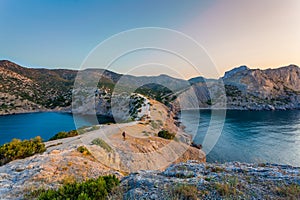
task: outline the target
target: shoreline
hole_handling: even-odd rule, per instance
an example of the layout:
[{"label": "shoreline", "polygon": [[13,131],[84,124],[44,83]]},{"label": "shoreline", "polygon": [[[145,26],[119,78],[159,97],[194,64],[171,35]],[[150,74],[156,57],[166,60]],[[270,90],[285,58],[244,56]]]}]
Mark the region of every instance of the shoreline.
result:
[{"label": "shoreline", "polygon": [[58,109],[62,109],[64,108],[60,108],[56,109],[47,109],[37,110],[23,111],[19,112],[5,113],[0,113],[0,116],[6,116],[13,115],[26,114],[41,113],[50,113],[54,112],[58,113],[62,113],[73,114],[71,113],[73,112],[64,110],[60,110]]},{"label": "shoreline", "polygon": [[275,111],[285,111],[296,110],[300,110],[300,108],[296,108],[276,109],[272,110],[268,109],[251,109],[235,108],[192,108],[190,109],[182,109],[183,111],[200,110],[214,110],[219,111],[217,110],[224,111],[222,110],[237,111],[272,111],[270,112]]},{"label": "shoreline", "polygon": [[[281,111],[285,111],[300,110],[300,106],[299,108],[295,108],[277,109],[272,110],[268,109],[252,109],[234,108],[196,108],[186,109],[182,109],[182,111],[203,110],[207,110],[222,111],[226,110],[231,111],[268,111],[272,112]],[[8,113],[0,113],[0,116],[6,116],[24,114],[43,113],[58,113],[73,114],[73,112],[64,110],[60,110],[50,109],[49,110],[45,110],[27,111],[18,112]],[[81,114],[84,115],[91,115],[87,113],[85,114]],[[96,115],[100,115],[102,114],[98,114]],[[106,115],[101,115],[104,116]]]}]

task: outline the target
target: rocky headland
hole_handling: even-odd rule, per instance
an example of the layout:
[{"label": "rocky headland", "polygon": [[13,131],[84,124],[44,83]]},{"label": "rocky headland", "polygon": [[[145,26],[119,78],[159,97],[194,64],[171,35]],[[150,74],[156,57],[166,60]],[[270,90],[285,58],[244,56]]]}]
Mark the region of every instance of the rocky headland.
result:
[{"label": "rocky headland", "polygon": [[[190,136],[177,127],[169,113],[166,106],[154,100],[149,100],[150,106],[145,108],[142,113],[149,113],[148,118],[127,123],[104,125],[98,125],[86,133],[73,137],[45,142],[46,148],[46,152],[23,159],[13,161],[5,165],[0,167],[0,199],[23,199],[24,195],[32,191],[42,188],[57,188],[63,184],[73,180],[82,181],[91,178],[95,178],[101,175],[114,174],[120,179],[131,173],[141,170],[163,170],[173,163],[184,162],[190,160],[196,160],[200,162],[205,162],[206,158],[204,152],[199,149],[190,146],[191,140]],[[163,129],[176,134],[174,140],[168,140],[157,136],[157,133]],[[125,141],[122,135],[123,130],[126,132],[126,136]],[[86,148],[86,151],[80,152],[79,148]]]},{"label": "rocky headland", "polygon": [[[57,188],[64,184],[76,181],[83,181],[87,179],[109,174],[113,174],[122,180],[118,190],[111,194],[110,199],[300,199],[300,179],[299,168],[288,166],[272,164],[250,164],[237,162],[220,164],[214,163],[206,163],[205,153],[199,148],[193,147],[191,137],[178,126],[175,115],[180,109],[179,105],[212,109],[226,108],[244,110],[257,110],[296,109],[300,108],[300,69],[296,66],[291,66],[269,70],[250,69],[245,66],[231,70],[218,80],[208,79],[200,77],[186,81],[163,75],[155,77],[144,77],[124,76],[108,71],[95,69],[83,71],[95,77],[101,76],[99,88],[88,87],[74,88],[74,84],[77,71],[67,70],[29,69],[7,61],[0,61],[0,96],[1,100],[0,114],[6,114],[47,111],[58,111],[88,114],[100,114],[108,116],[121,116],[120,121],[124,121],[122,114],[129,113],[131,122],[106,125],[96,125],[78,136],[45,142],[47,150],[43,153],[10,162],[0,167],[0,199],[29,199],[26,195],[35,190]],[[125,89],[138,88],[133,95],[124,98],[122,92],[118,93],[113,97],[113,88],[121,80]],[[174,134],[171,140],[157,136],[161,129]],[[196,96],[197,102],[191,99],[192,94]],[[117,109],[113,111],[114,103],[118,104]],[[113,102],[113,98],[117,97],[117,102]],[[126,137],[121,136],[125,130]],[[126,108],[123,104],[131,106]],[[78,80],[81,85],[83,80]],[[90,105],[95,105],[92,110]]]},{"label": "rocky headland", "polygon": [[[125,88],[159,101],[169,107],[176,107],[176,100],[185,105],[189,105],[193,109],[197,108],[208,109],[264,110],[275,110],[300,109],[300,68],[295,65],[291,65],[274,69],[268,69],[264,70],[256,69],[251,69],[246,66],[237,67],[225,73],[224,76],[218,79],[207,79],[203,77],[196,77],[189,80],[183,80],[174,78],[166,75],[154,76],[143,76],[139,77],[128,75],[124,75],[101,69],[88,69],[79,71],[73,70],[59,69],[49,70],[51,69],[26,68],[6,60],[0,61],[0,115],[30,112],[56,111],[67,112],[72,112],[72,107],[75,107],[96,101],[96,114],[112,115],[111,104],[111,97],[116,91],[116,86],[120,85]],[[97,80],[93,87],[73,87],[76,86],[87,85],[91,84],[90,80]],[[75,96],[80,96],[84,99],[77,99],[73,102]],[[197,102],[192,102],[191,96],[195,96]],[[82,111],[90,112],[91,111],[83,109]],[[89,77],[86,81],[84,77]]]}]

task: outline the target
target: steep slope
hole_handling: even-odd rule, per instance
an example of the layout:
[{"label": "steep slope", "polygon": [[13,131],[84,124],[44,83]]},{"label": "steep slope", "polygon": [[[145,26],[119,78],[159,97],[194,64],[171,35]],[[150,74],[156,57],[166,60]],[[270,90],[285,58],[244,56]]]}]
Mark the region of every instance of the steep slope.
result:
[{"label": "steep slope", "polygon": [[[37,109],[52,109],[56,107],[64,107],[70,105],[72,86],[76,75],[76,71],[70,70],[64,70],[60,69],[56,70],[40,69],[35,69],[25,68],[9,61],[0,61],[0,96],[2,96],[1,103],[1,113],[8,113],[21,111],[33,111]],[[10,98],[10,96],[14,96],[14,98]],[[28,105],[27,110],[25,105]]]},{"label": "steep slope", "polygon": [[[88,93],[93,99],[95,94],[98,98],[97,109],[97,113],[105,112],[103,114],[109,113],[111,93],[120,93],[126,91],[134,92],[139,89],[139,93],[143,94],[161,101],[169,102],[170,99],[165,98],[174,92],[188,86],[187,81],[176,79],[166,75],[137,77],[129,75],[123,75],[112,72],[108,70],[100,69],[86,69],[81,71],[61,69],[48,69],[26,68],[6,60],[0,61],[0,114],[6,114],[28,112],[48,110],[58,110],[62,109],[71,111],[72,93],[76,77],[76,87],[75,94],[82,93]],[[98,94],[103,94],[102,96]],[[162,98],[162,96],[167,96]]]},{"label": "steep slope", "polygon": [[[186,95],[181,95],[184,97],[180,99],[182,102],[189,101],[190,94],[194,93],[197,95],[199,102],[199,106],[203,108],[208,108],[215,105],[222,99],[226,99],[227,105],[226,107],[230,109],[255,110],[291,109],[300,109],[300,68],[295,65],[288,66],[275,69],[268,69],[264,70],[256,69],[250,69],[245,66],[238,67],[226,72],[224,76],[218,80],[208,80],[201,77],[191,79],[190,81],[192,86],[189,90],[185,91]],[[226,97],[223,96],[222,87],[225,89]]]},{"label": "steep slope", "polygon": [[[87,94],[81,96],[78,102],[74,102],[76,106],[82,104],[96,102],[96,113],[101,114],[111,114],[111,101],[112,93],[116,94],[126,92],[130,93],[135,92],[157,100],[178,110],[179,108],[174,102],[177,98],[177,101],[192,108],[209,108],[212,106],[216,108],[224,108],[227,101],[227,108],[234,109],[247,109],[260,110],[265,109],[269,110],[278,109],[300,109],[300,71],[299,67],[292,65],[275,69],[260,70],[258,69],[250,69],[245,66],[238,67],[225,73],[224,77],[217,80],[200,77],[193,78],[188,81],[174,78],[166,75],[154,76],[146,76],[138,77],[130,75],[124,75],[101,69],[87,69],[82,71],[59,69],[41,69],[25,68],[9,61],[0,61],[0,114],[4,114],[28,112],[48,110],[62,110],[71,111],[72,93],[76,95]],[[76,77],[76,89],[73,91],[75,79]],[[196,95],[197,103],[192,95]],[[87,113],[92,111],[86,110]]]},{"label": "steep slope", "polygon": [[[191,160],[197,160],[204,163],[206,159],[205,154],[202,150],[190,146],[190,136],[175,126],[173,118],[169,115],[168,108],[164,105],[154,100],[150,100],[151,107],[147,107],[149,114],[149,118],[138,122],[106,125],[97,125],[94,130],[74,137],[51,141],[46,142],[47,151],[42,154],[38,154],[28,158],[16,160],[0,167],[0,199],[22,199],[23,195],[28,192],[43,188],[57,188],[63,183],[71,179],[81,181],[90,178],[95,178],[100,175],[111,174],[116,174],[119,178],[124,176],[131,172],[135,172],[141,170],[163,170],[171,164]],[[157,137],[157,132],[163,129],[176,132],[176,140],[169,140]],[[85,146],[91,154],[86,154],[80,153],[77,149],[81,146]],[[126,140],[122,139],[122,131],[126,131]],[[95,140],[102,141],[97,143]]]},{"label": "steep slope", "polygon": [[222,78],[226,86],[228,102],[229,107],[236,107],[259,109],[283,109],[300,108],[300,68],[294,65],[290,65],[290,66],[273,69],[262,70],[256,69],[251,69],[244,67],[237,71],[231,70],[230,76],[226,75]]}]

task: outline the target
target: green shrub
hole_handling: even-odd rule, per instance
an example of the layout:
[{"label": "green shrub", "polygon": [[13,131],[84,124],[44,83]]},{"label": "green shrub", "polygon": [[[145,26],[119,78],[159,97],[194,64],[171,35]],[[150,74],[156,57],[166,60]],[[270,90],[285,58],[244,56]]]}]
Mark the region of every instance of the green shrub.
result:
[{"label": "green shrub", "polygon": [[42,141],[41,137],[38,136],[33,139],[28,140],[24,140],[22,141],[18,139],[14,139],[10,142],[0,146],[0,166],[5,164],[11,161],[28,157],[38,153],[42,153],[42,152],[46,151],[46,149],[45,145]]},{"label": "green shrub", "polygon": [[160,137],[166,139],[170,139],[171,140],[175,138],[175,134],[173,133],[171,133],[166,130],[162,130],[158,132],[158,137]]},{"label": "green shrub", "polygon": [[85,155],[91,155],[91,154],[88,149],[84,146],[79,146],[77,149],[77,151]]},{"label": "green shrub", "polygon": [[105,141],[100,138],[97,138],[93,140],[92,143],[93,145],[97,145],[104,149],[108,152],[112,152],[113,150]]},{"label": "green shrub", "polygon": [[96,126],[85,126],[81,127],[76,130],[72,130],[68,132],[62,131],[56,134],[52,137],[49,140],[49,141],[54,140],[66,138],[71,137],[77,136],[85,133],[88,132],[100,129],[100,127],[95,125]]},{"label": "green shrub", "polygon": [[107,176],[103,176],[96,179],[90,179],[84,182],[79,183],[77,182],[66,184],[61,187],[57,190],[52,189],[41,192],[40,196],[37,198],[40,200],[53,200],[51,199],[60,200],[70,199],[83,200],[93,200],[91,199],[103,200],[107,197],[109,193],[111,193],[114,188],[119,185],[119,180],[113,175],[114,176],[111,175]]},{"label": "green shrub", "polygon": [[79,135],[78,131],[76,130],[72,130],[68,132],[65,132],[63,131],[56,134],[52,137],[49,139],[49,141],[54,140],[61,139],[69,137],[73,137]]}]

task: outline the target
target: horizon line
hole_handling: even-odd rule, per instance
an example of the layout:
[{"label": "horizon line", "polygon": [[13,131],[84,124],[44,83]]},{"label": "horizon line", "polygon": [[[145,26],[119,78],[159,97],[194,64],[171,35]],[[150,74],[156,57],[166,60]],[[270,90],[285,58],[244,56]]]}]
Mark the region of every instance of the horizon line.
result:
[{"label": "horizon line", "polygon": [[[105,70],[121,75],[127,75],[139,77],[151,77],[162,76],[164,75],[177,79],[185,80],[184,79],[179,78],[168,74],[163,73],[158,75],[139,75],[129,74],[125,74],[111,70],[102,68],[94,67],[90,67],[82,69],[70,68],[66,68],[56,67],[52,68],[48,66],[27,66],[19,63],[19,62],[12,60],[4,58],[5,59],[0,59],[0,63],[1,62],[5,61],[13,63],[20,66],[24,68],[33,69],[38,69],[57,70],[68,70],[79,71],[88,70],[92,69]],[[253,68],[243,64],[235,67],[233,67],[229,70],[225,71],[224,75],[217,78],[214,78],[202,76],[195,76],[188,79],[185,79],[188,80],[200,77],[207,79],[214,79],[216,80],[221,78],[226,75],[225,74],[225,73],[233,70],[240,67],[246,66],[248,69],[253,70],[261,70],[263,71],[271,69],[277,69],[285,67],[294,66],[300,68],[300,66],[296,64],[292,63],[284,66],[272,67],[271,67],[263,69],[259,68]]]}]

